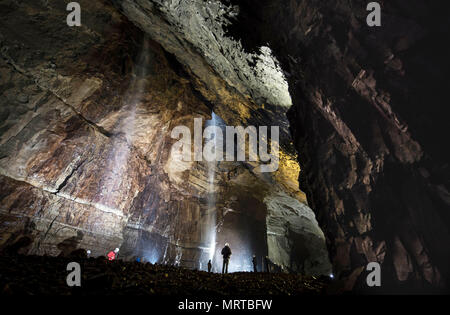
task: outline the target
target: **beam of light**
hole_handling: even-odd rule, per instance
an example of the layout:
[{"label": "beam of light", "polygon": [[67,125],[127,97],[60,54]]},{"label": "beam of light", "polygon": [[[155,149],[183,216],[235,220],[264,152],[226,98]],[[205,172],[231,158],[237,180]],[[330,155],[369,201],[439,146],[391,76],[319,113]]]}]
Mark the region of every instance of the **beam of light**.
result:
[{"label": "beam of light", "polygon": [[[232,255],[229,260],[228,271],[229,273],[240,272],[253,272],[253,266],[252,262],[253,254],[251,250],[245,245],[240,244],[239,248],[234,246],[232,242],[230,245],[232,251]],[[220,254],[223,245],[215,248],[215,256],[212,262],[213,266],[213,271],[221,274],[223,261],[221,254]],[[258,262],[258,270],[261,270],[261,266]]]},{"label": "beam of light", "polygon": [[[132,75],[129,86],[122,99],[122,105],[119,111],[115,114],[118,118],[111,130],[114,135],[109,151],[106,156],[106,164],[100,179],[99,190],[95,201],[102,204],[106,207],[117,209],[120,213],[129,201],[123,196],[130,192],[128,190],[131,180],[129,176],[129,162],[137,129],[136,122],[136,118],[137,109],[141,103],[148,88],[147,71],[150,61],[149,39],[144,38],[142,48],[134,65]],[[150,262],[157,261],[159,257],[155,254],[147,258]],[[120,243],[116,245],[120,248]]]},{"label": "beam of light", "polygon": [[[217,161],[207,162],[208,196],[207,200],[208,212],[206,219],[207,241],[206,243],[209,248],[203,248],[206,257],[212,261],[213,268],[213,272],[221,272],[223,260],[222,261],[221,250],[224,244],[217,245],[217,209],[216,204],[217,200],[216,191],[215,177],[218,170],[220,171],[220,162]],[[233,252],[229,262],[228,272],[249,272],[253,270],[252,260],[253,252],[248,248],[248,244],[245,242],[241,242],[234,244],[230,244]],[[226,125],[222,119],[213,112],[212,113],[211,120],[206,121],[205,127],[215,126],[223,130]],[[217,153],[217,157],[223,156],[224,152],[224,146],[225,142],[221,143],[214,135],[209,139],[204,140],[207,142],[214,141],[214,146]],[[206,263],[202,262],[202,266],[205,266],[204,270],[207,270]],[[232,237],[228,239],[234,239]]]},{"label": "beam of light", "polygon": [[208,258],[209,260],[213,260],[216,246],[216,235],[215,230],[212,234],[211,232],[211,239],[209,249],[209,254]]},{"label": "beam of light", "polygon": [[230,273],[235,272],[250,272],[254,269],[253,268],[249,259],[252,256],[246,255],[241,255],[238,257],[232,257],[230,260],[228,270]]},{"label": "beam of light", "polygon": [[114,194],[124,192],[120,189],[127,174],[127,168],[134,136],[136,132],[135,124],[136,118],[136,108],[141,101],[147,87],[145,78],[146,74],[146,70],[149,60],[149,43],[147,39],[144,40],[143,46],[133,71],[132,79],[123,99],[123,105],[120,111],[120,117],[113,128],[113,134],[119,135],[113,138],[112,148],[109,152],[107,161],[108,165],[103,176],[103,183],[102,197],[105,202],[109,203],[113,200],[121,200],[122,198],[115,198]]},{"label": "beam of light", "polygon": [[159,253],[156,248],[153,247],[150,252],[146,252],[143,256],[143,261],[145,262],[149,262],[152,264],[154,264],[158,262],[160,257]]},{"label": "beam of light", "polygon": [[[216,246],[216,203],[215,182],[215,177],[217,165],[217,161],[207,162],[208,191],[207,203],[208,209],[207,220],[206,224],[207,232],[207,238],[209,239],[208,260],[213,260]],[[214,112],[212,112],[212,117],[210,121],[207,121],[207,126],[217,126],[217,121],[216,116]],[[215,151],[217,148],[217,141],[215,133],[212,138],[208,140],[214,142]]]}]

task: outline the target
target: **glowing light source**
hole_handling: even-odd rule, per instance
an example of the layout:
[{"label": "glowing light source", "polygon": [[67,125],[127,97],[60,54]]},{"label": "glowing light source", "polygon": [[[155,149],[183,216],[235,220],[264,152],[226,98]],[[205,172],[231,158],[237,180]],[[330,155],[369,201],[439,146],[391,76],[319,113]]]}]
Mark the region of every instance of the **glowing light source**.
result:
[{"label": "glowing light source", "polygon": [[[207,237],[209,242],[208,257],[209,260],[213,260],[216,248],[216,208],[215,179],[215,175],[217,166],[216,161],[212,161],[207,163],[208,189],[208,195],[207,202],[208,210],[206,226],[207,230]],[[217,126],[217,121],[216,116],[213,111],[211,120],[207,122],[208,125],[213,126]],[[214,141],[214,148],[216,148],[216,138],[215,133],[209,141]]]}]

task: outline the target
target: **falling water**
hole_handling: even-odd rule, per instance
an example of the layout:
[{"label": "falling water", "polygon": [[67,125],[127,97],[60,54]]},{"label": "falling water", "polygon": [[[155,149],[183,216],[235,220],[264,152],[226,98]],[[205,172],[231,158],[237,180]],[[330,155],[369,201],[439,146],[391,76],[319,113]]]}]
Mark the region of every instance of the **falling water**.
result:
[{"label": "falling water", "polygon": [[[209,248],[208,259],[213,260],[216,246],[216,204],[215,181],[214,182],[217,165],[217,161],[207,162],[208,190],[208,196],[207,200],[208,212],[207,216],[206,225],[208,235],[209,243]],[[211,120],[208,125],[211,126],[217,126],[217,121],[215,113],[213,111]],[[212,138],[208,141],[213,141],[214,143],[215,150],[218,150],[217,145],[217,139],[215,133]]]},{"label": "falling water", "polygon": [[130,181],[128,167],[133,143],[136,132],[136,113],[143,96],[147,88],[147,69],[150,62],[149,43],[148,39],[144,39],[141,50],[134,67],[130,84],[124,95],[122,102],[122,107],[117,116],[119,117],[112,127],[112,132],[115,136],[112,139],[111,147],[107,156],[107,163],[100,180],[99,191],[97,195],[97,202],[109,208],[115,209],[120,213],[126,201],[122,196],[126,191]]},{"label": "falling water", "polygon": [[135,133],[136,108],[141,100],[146,88],[146,71],[149,61],[149,43],[147,39],[144,39],[143,47],[139,55],[133,72],[133,76],[128,89],[125,94],[123,100],[123,106],[120,113],[120,117],[113,128],[113,134],[119,135],[113,139],[112,148],[109,153],[107,171],[104,175],[103,184],[103,197],[108,204],[112,200],[120,200],[120,198],[114,198],[113,193],[120,193],[123,182],[126,178],[128,161],[131,151],[131,147]]}]

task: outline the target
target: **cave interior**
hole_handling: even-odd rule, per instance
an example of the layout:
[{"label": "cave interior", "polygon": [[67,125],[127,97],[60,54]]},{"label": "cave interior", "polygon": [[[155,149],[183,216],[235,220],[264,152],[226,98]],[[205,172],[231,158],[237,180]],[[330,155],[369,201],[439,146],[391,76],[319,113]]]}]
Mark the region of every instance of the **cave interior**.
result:
[{"label": "cave interior", "polygon": [[[15,248],[18,254],[66,257],[78,249],[89,250],[94,258],[120,247],[119,259],[205,270],[210,259],[215,273],[222,270],[221,248],[228,242],[233,252],[229,272],[252,271],[253,254],[262,268],[268,260],[272,271],[318,276],[333,276],[340,291],[371,292],[366,283],[368,263],[376,262],[381,266],[382,292],[448,292],[450,271],[450,181],[449,150],[444,138],[449,134],[446,111],[450,50],[442,45],[450,29],[442,1],[382,1],[382,27],[367,27],[367,1],[261,0],[164,1],[160,0],[80,0],[82,26],[67,26],[67,3],[55,0],[3,0],[0,5],[0,252]],[[240,126],[270,132],[256,142],[277,151],[276,168],[269,172],[261,171],[269,164],[261,155],[244,145],[245,160],[238,160],[239,134],[228,136],[228,130]],[[217,160],[185,159],[181,144],[187,143],[190,158],[196,156],[196,144],[214,143]],[[189,136],[182,139],[172,133],[181,125]],[[278,126],[279,136],[276,140],[271,126]],[[205,138],[207,127],[215,131]],[[230,146],[233,158],[226,158]],[[224,140],[217,145],[219,132]]]}]

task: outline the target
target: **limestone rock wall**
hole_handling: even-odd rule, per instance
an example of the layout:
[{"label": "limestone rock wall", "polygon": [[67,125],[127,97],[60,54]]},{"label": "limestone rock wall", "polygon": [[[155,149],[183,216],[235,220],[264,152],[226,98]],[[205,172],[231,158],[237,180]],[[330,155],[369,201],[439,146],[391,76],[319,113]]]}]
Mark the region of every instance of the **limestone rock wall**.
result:
[{"label": "limestone rock wall", "polygon": [[448,47],[443,45],[450,28],[444,1],[378,1],[382,7],[382,27],[369,28],[366,23],[366,1],[327,1],[294,0],[290,1],[240,1],[242,16],[236,21],[234,36],[240,36],[244,47],[251,49],[268,42],[280,61],[288,79],[294,105],[289,116],[302,170],[300,182],[325,234],[333,266],[345,289],[373,292],[365,284],[367,262],[381,263],[382,283],[381,292],[448,292],[450,249],[445,245],[450,241],[449,200],[449,149],[440,141],[449,133],[446,104],[448,85],[446,77],[450,64],[448,60]]},{"label": "limestone rock wall", "polygon": [[322,231],[319,227],[313,212],[306,205],[291,197],[281,192],[270,195],[265,198],[268,209],[268,214],[266,218],[269,259],[276,264],[287,268],[294,271],[299,271],[305,274],[316,275],[329,275],[333,271],[328,257],[328,253],[326,249],[323,245],[325,241],[325,237]]},{"label": "limestone rock wall", "polygon": [[[2,245],[14,242],[22,233],[22,223],[30,221],[36,228],[30,230],[34,242],[28,252],[42,254],[59,254],[61,247],[81,247],[91,249],[94,255],[103,255],[109,249],[121,246],[128,229],[153,229],[168,243],[174,242],[175,230],[192,238],[196,242],[201,242],[201,236],[188,231],[194,230],[200,210],[197,200],[178,198],[179,191],[172,188],[163,166],[169,155],[171,123],[187,121],[195,114],[208,118],[210,110],[194,96],[186,79],[178,76],[168,63],[165,53],[156,43],[144,39],[143,34],[106,3],[83,3],[83,27],[71,29],[65,25],[65,4],[57,2],[28,2],[17,4],[13,1],[4,5],[1,37],[2,45],[2,121],[0,169],[2,176]],[[179,217],[180,206],[185,206],[188,213],[186,224],[181,227],[174,218]],[[123,255],[132,254],[134,247],[123,246]],[[184,194],[199,192],[186,184]]]},{"label": "limestone rock wall", "polygon": [[[362,292],[376,292],[365,285],[365,265],[374,261],[381,263],[383,284],[380,292],[448,292],[450,251],[446,244],[450,241],[449,200],[449,151],[440,139],[449,133],[446,114],[448,50],[443,44],[450,28],[444,1],[382,1],[382,28],[369,28],[366,23],[366,1],[332,1],[294,0],[287,1],[223,0],[224,5],[236,13],[225,35],[241,41],[241,48],[248,53],[255,53],[263,46],[270,46],[280,64],[288,81],[293,106],[288,114],[292,135],[302,169],[300,183],[325,235],[334,270],[341,282],[340,288]],[[163,5],[156,1],[117,1],[132,21],[152,35],[152,28],[147,23],[161,22],[160,32],[155,34],[168,47],[189,43],[194,55],[206,47],[195,36],[186,39],[184,19],[178,12],[190,12],[189,20],[194,19],[193,29],[213,22],[198,23],[210,14],[199,13],[200,18],[181,1],[168,1]],[[210,91],[223,90],[205,85],[204,81],[222,82],[203,66],[196,70],[201,63],[187,61],[173,49],[182,63],[190,65],[200,82],[196,82],[197,88],[230,123],[240,117],[247,117],[246,122],[251,123],[252,119],[282,122],[281,116],[255,100],[249,102],[218,96]],[[235,87],[244,97],[251,88],[246,80],[232,81],[227,84]],[[224,68],[210,59],[208,63],[218,74]],[[206,36],[203,41],[220,47],[213,38]],[[215,28],[209,28],[200,34],[215,34]],[[235,68],[237,75],[247,73]]]},{"label": "limestone rock wall", "polygon": [[[297,201],[296,208],[311,210],[298,201],[304,202],[304,195],[297,187],[298,166],[290,155],[285,155],[279,173],[265,176],[254,171],[255,163],[223,163],[214,167],[202,162],[180,162],[173,159],[171,131],[175,126],[186,125],[193,131],[193,118],[211,119],[212,105],[194,70],[179,63],[176,58],[150,39],[107,1],[80,1],[82,9],[82,27],[69,28],[65,23],[67,13],[64,2],[56,1],[2,1],[0,32],[0,198],[0,248],[4,248],[27,236],[33,241],[21,252],[27,254],[65,255],[77,248],[90,249],[95,257],[119,246],[121,258],[130,259],[137,255],[147,261],[203,268],[214,251],[216,269],[220,262],[220,248],[229,241],[234,249],[231,270],[249,270],[251,255],[270,256],[278,264],[288,264],[287,258],[295,249],[297,240],[283,245],[283,260],[277,260],[277,252],[268,247],[267,233],[269,229],[267,196],[284,194]],[[223,79],[212,91],[224,98],[240,99],[233,104],[256,105],[231,88]],[[252,115],[230,109],[232,114],[224,117],[240,124],[248,123]],[[302,224],[299,217],[289,220],[293,226],[286,230],[287,236],[298,232]],[[301,270],[298,266],[310,256],[298,256],[287,266],[296,272]],[[318,244],[325,268],[311,270],[315,272],[328,269],[323,240]],[[278,212],[278,203],[271,201],[271,213]],[[214,77],[214,71],[208,68],[209,77]],[[220,112],[227,114],[226,106]],[[211,229],[218,232],[212,237]]]}]

